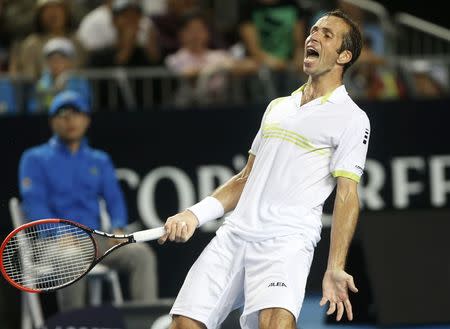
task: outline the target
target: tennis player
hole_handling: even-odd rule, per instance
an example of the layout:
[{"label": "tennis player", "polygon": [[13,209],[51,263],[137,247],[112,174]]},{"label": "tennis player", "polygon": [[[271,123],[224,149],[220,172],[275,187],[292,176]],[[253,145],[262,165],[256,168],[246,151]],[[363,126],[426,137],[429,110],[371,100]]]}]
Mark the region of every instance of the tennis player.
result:
[{"label": "tennis player", "polygon": [[361,47],[361,34],[356,24],[342,11],[333,11],[324,15],[314,24],[306,40],[303,70],[309,77],[307,83],[289,96],[275,99],[269,105],[263,117],[261,126],[252,144],[248,161],[244,169],[208,197],[182,212],[168,219],[165,225],[167,231],[159,242],[172,241],[185,242],[192,236],[196,228],[208,221],[216,219],[233,210],[190,270],[171,310],[173,317],[171,329],[217,328],[232,310],[244,306],[240,322],[242,328],[295,328],[304,298],[305,287],[315,247],[320,238],[322,206],[337,184],[333,215],[330,246],[327,269],[324,275],[322,305],[329,303],[327,314],[335,314],[339,321],[345,312],[350,321],[354,317],[348,291],[357,292],[353,277],[345,272],[346,255],[356,226],[359,209],[357,186],[364,169],[370,130],[369,118],[350,98],[343,84],[343,73],[359,58]]}]

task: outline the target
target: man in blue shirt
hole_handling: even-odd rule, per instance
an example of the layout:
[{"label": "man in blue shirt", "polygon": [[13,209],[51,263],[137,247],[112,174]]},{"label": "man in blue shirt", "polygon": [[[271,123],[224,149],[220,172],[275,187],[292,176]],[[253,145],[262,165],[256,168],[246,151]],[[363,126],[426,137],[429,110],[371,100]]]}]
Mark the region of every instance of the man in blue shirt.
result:
[{"label": "man in blue shirt", "polygon": [[[50,125],[54,135],[47,143],[26,150],[21,157],[19,171],[19,183],[24,211],[28,220],[35,220],[45,218],[60,218],[73,220],[94,229],[101,229],[99,200],[104,199],[111,222],[111,227],[114,233],[122,233],[127,223],[127,212],[122,192],[115,176],[114,167],[110,158],[105,152],[91,148],[85,138],[85,134],[90,124],[90,108],[85,99],[79,94],[73,91],[63,91],[55,97],[49,110]],[[126,271],[130,278],[130,299],[146,302],[154,302],[157,296],[156,257],[147,244],[133,244],[120,249],[106,257],[102,263],[120,271]],[[59,309],[64,310],[85,306],[85,279],[58,292]]]}]

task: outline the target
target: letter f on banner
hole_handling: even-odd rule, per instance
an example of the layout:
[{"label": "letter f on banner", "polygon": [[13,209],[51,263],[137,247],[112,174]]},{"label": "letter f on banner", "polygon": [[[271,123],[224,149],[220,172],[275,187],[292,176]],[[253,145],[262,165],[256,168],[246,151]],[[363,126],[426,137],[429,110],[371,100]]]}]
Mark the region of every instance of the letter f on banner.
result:
[{"label": "letter f on banner", "polygon": [[430,180],[431,194],[430,199],[432,205],[438,207],[442,207],[446,205],[447,201],[447,196],[450,192],[450,178],[446,181],[446,170],[450,170],[450,155],[444,155],[440,156],[432,156],[429,162],[430,170]]},{"label": "letter f on banner", "polygon": [[399,208],[407,208],[410,203],[409,199],[411,195],[417,195],[424,191],[424,187],[422,182],[410,182],[408,179],[408,171],[414,169],[421,172],[424,170],[425,162],[423,158],[419,157],[404,157],[400,158],[394,158],[391,163],[392,168],[393,200],[394,207]]}]

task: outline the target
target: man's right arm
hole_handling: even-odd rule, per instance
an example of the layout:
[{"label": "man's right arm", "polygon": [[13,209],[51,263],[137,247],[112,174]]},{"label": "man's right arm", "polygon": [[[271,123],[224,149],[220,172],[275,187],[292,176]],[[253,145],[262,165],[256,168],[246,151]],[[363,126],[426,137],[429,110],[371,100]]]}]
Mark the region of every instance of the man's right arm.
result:
[{"label": "man's right arm", "polygon": [[34,220],[53,217],[52,211],[50,209],[48,199],[48,190],[45,181],[44,173],[40,163],[37,158],[36,155],[31,152],[25,152],[20,160],[19,169],[19,187],[24,211],[27,220]]},{"label": "man's right arm", "polygon": [[[231,211],[236,207],[248,178],[251,172],[256,155],[250,154],[246,165],[243,170],[215,190],[211,196],[221,204],[225,213]],[[185,242],[192,236],[199,224],[199,220],[193,212],[189,210],[185,210],[173,216],[168,218],[165,225],[166,233],[159,241],[162,245],[168,238],[170,241]]]}]

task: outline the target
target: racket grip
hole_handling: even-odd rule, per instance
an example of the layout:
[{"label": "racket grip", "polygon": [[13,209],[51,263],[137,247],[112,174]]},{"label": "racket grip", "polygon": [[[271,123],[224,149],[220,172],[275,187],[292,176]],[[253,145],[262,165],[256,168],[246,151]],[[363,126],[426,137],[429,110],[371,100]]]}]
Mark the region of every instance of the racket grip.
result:
[{"label": "racket grip", "polygon": [[135,232],[132,235],[136,243],[137,242],[141,242],[154,240],[159,238],[165,234],[165,228],[163,227],[158,227],[160,228],[149,229]]}]

